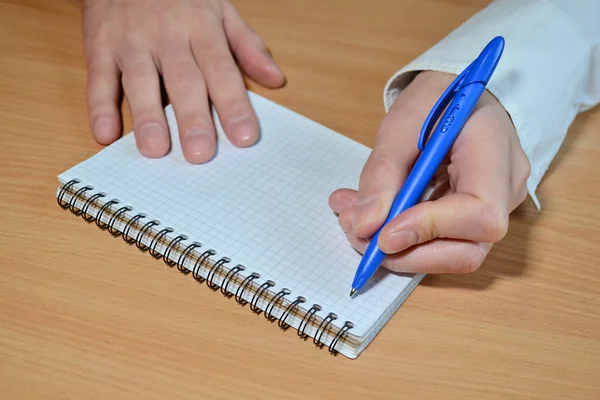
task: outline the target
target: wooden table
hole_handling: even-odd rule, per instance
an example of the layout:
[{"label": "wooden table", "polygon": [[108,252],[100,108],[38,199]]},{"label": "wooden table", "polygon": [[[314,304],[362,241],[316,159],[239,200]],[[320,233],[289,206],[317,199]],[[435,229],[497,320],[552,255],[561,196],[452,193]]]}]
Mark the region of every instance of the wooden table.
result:
[{"label": "wooden table", "polygon": [[[0,9],[0,399],[58,398],[228,399],[232,398],[325,399],[377,398],[460,399],[600,399],[600,245],[599,208],[600,108],[579,116],[538,192],[544,210],[538,214],[529,200],[513,214],[509,236],[497,246],[479,271],[465,276],[428,276],[360,358],[354,361],[315,348],[216,294],[168,269],[161,263],[62,210],[55,204],[56,175],[100,150],[89,134],[85,103],[86,72],[80,34],[80,10],[77,0],[1,0]],[[236,0],[239,10],[266,40],[288,77],[288,86],[273,92],[250,85],[257,92],[370,146],[383,114],[382,87],[395,70],[419,54],[488,2],[475,0],[433,1],[402,1]],[[132,128],[126,116],[126,131]]]}]

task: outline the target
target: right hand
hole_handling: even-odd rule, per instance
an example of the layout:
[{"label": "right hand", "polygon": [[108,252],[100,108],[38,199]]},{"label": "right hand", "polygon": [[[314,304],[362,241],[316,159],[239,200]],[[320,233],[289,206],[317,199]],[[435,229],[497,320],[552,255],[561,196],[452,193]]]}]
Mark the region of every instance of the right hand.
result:
[{"label": "right hand", "polygon": [[[499,101],[490,92],[485,91],[433,181],[435,189],[429,199],[406,210],[389,222],[380,232],[378,246],[387,255],[382,265],[394,271],[405,273],[466,273],[475,271],[481,266],[495,243],[503,239],[508,229],[510,213],[525,200],[527,193],[527,181],[530,174],[530,163],[521,146],[517,132],[509,115]],[[434,71],[422,71],[401,93],[381,123],[375,145],[361,173],[358,191],[342,188],[330,195],[330,206],[339,216],[339,222],[349,241],[358,252],[363,253],[372,237],[387,219],[391,205],[419,155],[417,140],[423,123],[436,101],[457,76]]]},{"label": "right hand", "polygon": [[118,101],[122,84],[131,111],[137,147],[142,154],[148,157],[162,157],[169,151],[171,144],[162,106],[159,75],[163,78],[166,90],[175,111],[184,158],[191,163],[202,163],[212,159],[216,146],[216,135],[208,100],[214,105],[228,139],[237,147],[249,147],[258,141],[258,123],[249,101],[240,69],[260,85],[273,88],[283,86],[285,78],[269,54],[262,39],[254,32],[227,0],[84,0],[83,30],[88,70],[88,103],[90,123],[93,135],[98,143],[107,145],[118,139],[122,132]]}]

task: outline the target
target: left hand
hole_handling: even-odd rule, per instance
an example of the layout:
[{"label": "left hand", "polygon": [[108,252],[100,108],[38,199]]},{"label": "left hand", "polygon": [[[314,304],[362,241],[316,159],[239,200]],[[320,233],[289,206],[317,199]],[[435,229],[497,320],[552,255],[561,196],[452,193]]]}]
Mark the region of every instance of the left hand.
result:
[{"label": "left hand", "polygon": [[[508,229],[509,215],[527,196],[526,182],[530,172],[530,164],[520,145],[517,134],[509,116],[500,103],[486,90],[449,154],[448,164],[441,167],[436,176],[434,193],[429,200],[416,205],[393,219],[382,231],[379,238],[379,248],[387,254],[384,266],[395,271],[407,273],[462,273],[474,271],[480,267],[493,245],[504,237]],[[431,108],[455,76],[437,72],[422,72],[400,95],[380,126],[375,146],[361,174],[358,192],[348,189],[339,189],[330,196],[330,206],[339,216],[339,222],[353,247],[361,253],[366,249],[369,239],[385,221],[395,197],[418,155],[417,141],[421,127]]]},{"label": "left hand", "polygon": [[259,137],[258,122],[247,95],[242,73],[263,86],[274,88],[282,86],[286,79],[270,55],[263,40],[242,17],[228,0],[83,0],[83,32],[88,71],[88,98],[89,118],[93,135],[98,143],[107,145],[119,139],[122,130],[119,99],[122,87],[131,111],[136,145],[141,154],[152,158],[164,156],[172,148],[161,97],[161,87],[165,89],[176,116],[183,155],[188,162],[196,164],[208,162],[216,154],[217,138],[212,116],[211,103],[215,107],[225,133],[232,144],[239,147],[248,147],[255,144]]}]

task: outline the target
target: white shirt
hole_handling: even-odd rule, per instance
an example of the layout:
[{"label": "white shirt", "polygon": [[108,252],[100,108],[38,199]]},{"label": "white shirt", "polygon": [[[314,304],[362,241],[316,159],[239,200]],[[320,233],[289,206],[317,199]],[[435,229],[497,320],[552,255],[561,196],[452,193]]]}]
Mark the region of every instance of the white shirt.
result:
[{"label": "white shirt", "polygon": [[502,35],[505,40],[504,52],[487,88],[500,102],[512,118],[522,147],[531,162],[531,174],[527,183],[529,193],[539,210],[540,204],[534,193],[565,138],[567,131],[577,114],[592,108],[600,102],[600,0],[496,0],[471,18],[430,49],[395,74],[387,83],[384,90],[384,103],[387,112],[400,92],[407,86],[418,71],[429,70],[458,74],[470,64],[493,37]]}]

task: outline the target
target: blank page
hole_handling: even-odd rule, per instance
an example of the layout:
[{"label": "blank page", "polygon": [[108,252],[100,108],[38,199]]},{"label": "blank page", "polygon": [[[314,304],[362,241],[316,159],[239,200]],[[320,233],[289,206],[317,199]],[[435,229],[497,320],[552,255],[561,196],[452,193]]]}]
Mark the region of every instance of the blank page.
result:
[{"label": "blank page", "polygon": [[332,312],[337,314],[336,326],[341,327],[345,321],[352,321],[355,327],[349,332],[354,336],[372,336],[391,315],[420,278],[395,274],[381,269],[368,287],[353,300],[348,296],[360,256],[348,242],[328,204],[328,197],[336,188],[345,187],[357,189],[359,176],[370,152],[369,148],[255,94],[249,93],[252,104],[259,118],[261,139],[254,147],[241,149],[230,144],[215,115],[218,134],[218,152],[213,160],[203,165],[193,165],[186,162],[180,148],[178,130],[172,108],[168,106],[165,110],[171,132],[172,148],[168,155],[159,159],[148,159],[138,153],[133,134],[126,135],[117,142],[59,176],[63,183],[75,178],[134,208],[131,214],[142,213],[175,230],[170,236],[185,234],[189,239],[184,243],[201,242],[204,248],[216,249],[217,257],[226,256],[232,260],[230,265],[243,264],[247,268],[245,273],[256,272],[261,276],[257,283],[272,279],[277,285],[270,290],[290,289],[289,300],[304,295],[306,310],[314,303],[323,307],[318,316],[323,317]]}]

